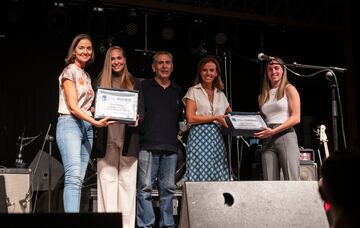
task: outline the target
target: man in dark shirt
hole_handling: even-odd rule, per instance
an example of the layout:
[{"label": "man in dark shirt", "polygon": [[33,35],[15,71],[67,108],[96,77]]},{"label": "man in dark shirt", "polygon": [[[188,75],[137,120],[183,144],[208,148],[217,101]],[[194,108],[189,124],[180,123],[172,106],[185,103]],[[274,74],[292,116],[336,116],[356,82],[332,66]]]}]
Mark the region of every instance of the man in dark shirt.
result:
[{"label": "man in dark shirt", "polygon": [[175,180],[178,146],[177,136],[179,123],[182,111],[182,103],[181,105],[182,92],[181,88],[173,82],[170,81],[170,76],[173,70],[173,57],[171,53],[165,51],[161,51],[156,53],[153,57],[152,69],[155,73],[155,77],[142,81],[145,110],[145,118],[141,125],[141,150],[139,154],[138,165],[137,192],[137,227],[152,227],[155,223],[155,217],[153,207],[151,194],[153,185],[157,181],[159,194],[160,212],[160,219],[159,223],[160,227],[175,227],[173,215],[173,205],[172,200],[176,189]]}]

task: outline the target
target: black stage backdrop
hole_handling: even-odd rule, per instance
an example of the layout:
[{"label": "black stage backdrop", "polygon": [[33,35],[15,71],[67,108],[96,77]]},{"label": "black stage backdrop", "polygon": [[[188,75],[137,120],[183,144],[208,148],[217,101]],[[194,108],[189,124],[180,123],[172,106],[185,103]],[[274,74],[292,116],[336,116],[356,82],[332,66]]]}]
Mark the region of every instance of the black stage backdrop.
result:
[{"label": "black stage backdrop", "polygon": [[[203,55],[212,55],[218,57],[223,69],[223,79],[228,81],[228,92],[234,111],[258,111],[257,96],[261,88],[262,72],[262,63],[256,59],[259,52],[280,57],[287,63],[297,63],[321,66],[347,67],[348,71],[344,73],[336,72],[341,97],[347,146],[355,149],[359,149],[359,122],[357,118],[359,111],[359,102],[357,98],[359,94],[359,70],[357,62],[359,58],[359,46],[356,42],[358,37],[352,34],[353,26],[351,5],[344,4],[335,26],[320,27],[270,23],[210,15],[164,11],[145,8],[134,8],[123,6],[104,7],[104,12],[94,12],[92,7],[84,1],[74,1],[61,7],[54,6],[55,1],[4,1],[1,8],[0,47],[1,72],[0,89],[1,96],[0,129],[0,166],[13,167],[19,150],[19,136],[29,137],[41,134],[37,139],[22,150],[24,162],[29,164],[42,146],[46,131],[51,123],[50,134],[54,136],[57,118],[58,94],[58,77],[64,66],[64,59],[71,41],[78,33],[87,33],[92,36],[95,42],[96,54],[95,62],[87,69],[94,80],[98,74],[104,61],[104,50],[111,45],[120,45],[125,49],[129,68],[133,75],[143,78],[153,77],[150,66],[152,51],[167,50],[174,54],[174,72],[171,78],[181,86],[185,92],[191,86],[196,72],[196,63]],[[331,82],[325,77],[325,72],[310,78],[300,78],[289,72],[289,80],[298,88],[301,98],[302,123],[297,128],[300,147],[317,149],[319,142],[314,132],[319,124],[324,124],[327,128],[330,149],[333,145],[332,128],[332,109]],[[341,120],[339,115],[338,124],[338,138],[340,149],[344,147]],[[290,68],[299,73],[306,74],[317,72],[314,70]],[[245,148],[245,158],[252,157],[253,150]],[[55,141],[52,154],[59,159]],[[244,167],[251,161],[244,159]],[[164,25],[174,30],[163,30]],[[44,151],[48,151],[47,143]],[[244,179],[248,178],[244,171]],[[281,19],[287,21],[285,16]]]}]

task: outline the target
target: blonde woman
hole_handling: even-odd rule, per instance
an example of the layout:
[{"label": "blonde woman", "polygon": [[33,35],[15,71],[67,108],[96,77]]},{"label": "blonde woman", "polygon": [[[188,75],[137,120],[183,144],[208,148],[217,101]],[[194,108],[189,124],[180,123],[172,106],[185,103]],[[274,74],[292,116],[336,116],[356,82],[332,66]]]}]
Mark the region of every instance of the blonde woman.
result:
[{"label": "blonde woman", "polygon": [[[122,223],[124,228],[131,228],[135,227],[136,190],[137,166],[137,159],[140,148],[138,121],[134,126],[123,124],[118,122],[113,124],[106,129],[97,131],[96,145],[97,151],[100,152],[97,167],[98,174],[97,178],[98,204],[98,212],[122,212]],[[132,76],[127,67],[127,60],[123,49],[118,46],[113,46],[108,49],[105,58],[103,68],[98,80],[98,86],[104,88],[109,88],[135,90],[139,91],[138,114],[141,122],[143,118],[143,98],[140,80]]]},{"label": "blonde woman", "polygon": [[262,156],[262,160],[263,176],[264,180],[280,180],[280,169],[282,169],[283,175],[285,180],[299,180],[299,150],[296,133],[293,127],[300,122],[300,97],[298,91],[293,85],[289,83],[287,76],[287,71],[283,62],[280,58],[276,57],[267,63],[265,68],[262,91],[258,98],[259,105],[261,112],[266,118],[268,128],[254,134],[254,136],[263,139]]}]

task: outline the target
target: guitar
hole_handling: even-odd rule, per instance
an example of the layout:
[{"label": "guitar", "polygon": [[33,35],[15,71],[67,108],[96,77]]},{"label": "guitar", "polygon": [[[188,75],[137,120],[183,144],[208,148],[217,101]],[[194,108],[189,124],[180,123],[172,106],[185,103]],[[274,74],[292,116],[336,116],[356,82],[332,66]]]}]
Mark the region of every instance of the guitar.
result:
[{"label": "guitar", "polygon": [[324,145],[325,157],[328,158],[329,156],[329,152],[327,142],[328,141],[327,136],[325,132],[326,128],[325,125],[320,125],[319,129],[318,130],[319,134],[319,138],[320,142]]}]

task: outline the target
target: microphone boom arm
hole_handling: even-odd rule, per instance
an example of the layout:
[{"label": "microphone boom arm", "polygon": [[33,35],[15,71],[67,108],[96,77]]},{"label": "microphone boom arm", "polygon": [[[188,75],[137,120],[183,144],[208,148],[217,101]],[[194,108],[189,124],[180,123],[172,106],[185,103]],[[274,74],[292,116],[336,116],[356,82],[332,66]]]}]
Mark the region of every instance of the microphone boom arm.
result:
[{"label": "microphone boom arm", "polygon": [[300,64],[295,62],[291,64],[285,64],[283,65],[288,66],[300,68],[311,69],[326,70],[330,70],[338,72],[343,73],[348,70],[346,68],[332,67],[333,66],[328,67],[322,66],[309,65],[305,64]]}]

